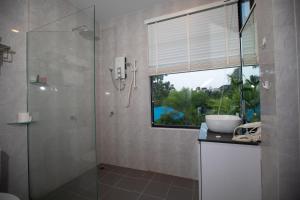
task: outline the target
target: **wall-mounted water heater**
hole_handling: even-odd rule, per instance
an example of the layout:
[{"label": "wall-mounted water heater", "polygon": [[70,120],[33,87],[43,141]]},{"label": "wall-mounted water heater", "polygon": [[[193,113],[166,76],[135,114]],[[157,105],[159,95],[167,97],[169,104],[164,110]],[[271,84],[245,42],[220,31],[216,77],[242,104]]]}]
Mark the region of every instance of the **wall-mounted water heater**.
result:
[{"label": "wall-mounted water heater", "polygon": [[125,79],[126,77],[126,57],[116,57],[115,60],[115,71],[114,69],[115,75],[115,79],[117,80],[121,79]]},{"label": "wall-mounted water heater", "polygon": [[[136,80],[137,65],[137,61],[135,59],[133,63],[127,63],[127,61],[126,57],[116,57],[114,61],[114,67],[110,67],[109,69],[111,77],[113,84],[114,87],[120,92],[124,90],[126,86],[127,71],[127,67],[131,68],[132,76],[128,92],[128,101],[126,107],[127,108],[131,107],[130,106],[130,100],[132,95],[133,89],[137,89]],[[118,86],[117,84],[115,80],[119,81],[118,82]]]}]

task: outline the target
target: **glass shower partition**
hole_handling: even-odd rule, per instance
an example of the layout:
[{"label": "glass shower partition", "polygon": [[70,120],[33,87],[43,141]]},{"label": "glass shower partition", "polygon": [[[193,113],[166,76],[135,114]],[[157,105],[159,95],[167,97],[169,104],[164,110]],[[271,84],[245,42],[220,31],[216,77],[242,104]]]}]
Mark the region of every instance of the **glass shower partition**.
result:
[{"label": "glass shower partition", "polygon": [[94,6],[91,6],[27,33],[27,69],[28,91],[28,111],[32,116],[32,122],[28,127],[29,180],[30,198],[34,200],[39,199],[55,200],[62,199],[78,200],[83,199],[97,199],[97,170],[95,138],[95,27]]}]

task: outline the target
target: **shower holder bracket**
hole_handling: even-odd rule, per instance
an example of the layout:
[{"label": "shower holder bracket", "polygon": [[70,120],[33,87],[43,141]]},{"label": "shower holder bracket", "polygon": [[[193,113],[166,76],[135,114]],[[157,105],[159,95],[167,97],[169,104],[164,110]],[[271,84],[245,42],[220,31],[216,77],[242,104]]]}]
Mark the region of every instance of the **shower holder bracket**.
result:
[{"label": "shower holder bracket", "polygon": [[1,36],[0,39],[0,71],[1,73],[1,68],[4,62],[8,63],[12,63],[13,61],[13,55],[17,52],[15,52],[10,49],[12,48],[6,45],[2,44],[1,43]]}]

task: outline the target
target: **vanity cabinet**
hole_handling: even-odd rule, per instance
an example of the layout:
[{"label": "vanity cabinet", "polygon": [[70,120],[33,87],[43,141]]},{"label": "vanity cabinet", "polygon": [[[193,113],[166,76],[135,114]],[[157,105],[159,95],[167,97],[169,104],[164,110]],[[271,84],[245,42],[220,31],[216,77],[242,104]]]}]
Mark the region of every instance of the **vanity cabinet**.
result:
[{"label": "vanity cabinet", "polygon": [[261,200],[261,150],[259,145],[232,144],[228,143],[206,142],[200,141],[199,150],[199,157],[200,155],[199,164],[199,200]]}]

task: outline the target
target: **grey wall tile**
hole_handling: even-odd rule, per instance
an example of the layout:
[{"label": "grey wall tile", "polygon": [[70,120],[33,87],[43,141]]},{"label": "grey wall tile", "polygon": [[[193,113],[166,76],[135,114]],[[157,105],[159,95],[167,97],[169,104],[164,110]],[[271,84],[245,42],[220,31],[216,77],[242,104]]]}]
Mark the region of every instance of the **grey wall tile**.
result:
[{"label": "grey wall tile", "polygon": [[[12,193],[25,200],[28,198],[27,157],[27,134],[26,127],[22,126],[13,126],[6,124],[15,121],[17,113],[26,111],[26,42],[27,20],[27,4],[26,0],[21,0],[13,1],[6,0],[1,1],[0,16],[0,37],[2,37],[2,43],[9,45],[16,53],[14,56],[13,63],[4,63],[1,70],[0,79],[0,111],[1,115],[0,120],[0,148],[7,153],[9,158],[8,167],[8,192]],[[19,30],[19,33],[14,33],[10,31],[14,28]]]},{"label": "grey wall tile", "polygon": [[271,81],[272,85],[270,90],[263,90],[261,93],[263,130],[262,135],[263,140],[262,145],[262,171],[263,199],[294,199],[299,196],[298,188],[300,187],[300,183],[298,179],[299,175],[299,139],[299,67],[299,55],[297,55],[297,43],[295,43],[297,36],[296,30],[299,19],[297,12],[298,1],[291,0],[287,1],[279,0],[259,0],[257,2],[258,36],[260,43],[265,36],[267,40],[266,48],[259,48],[259,54],[262,72],[262,79]]},{"label": "grey wall tile", "polygon": [[[6,0],[1,1],[0,12],[0,35],[3,43],[11,46],[12,50],[16,51],[13,63],[5,63],[2,69],[0,77],[0,111],[1,115],[0,120],[0,148],[8,154],[9,158],[9,192],[15,194],[23,200],[28,199],[28,170],[27,147],[27,130],[25,126],[15,126],[7,125],[7,123],[15,121],[18,112],[26,112],[27,108],[26,67],[26,31],[30,30],[53,21],[72,12],[76,11],[76,7],[70,4],[68,0],[56,0],[52,1],[44,0],[40,1],[30,0]],[[84,60],[79,53],[76,59],[76,63],[84,64]],[[70,25],[68,30],[78,22],[79,23],[82,16],[75,19]],[[13,28],[20,30],[19,34],[10,31]],[[83,102],[85,99],[78,97],[75,102]],[[51,28],[61,27],[57,22]],[[83,120],[81,126],[88,124]],[[71,56],[65,61],[72,61]],[[82,141],[86,141],[87,138],[81,137]],[[35,53],[46,53],[44,52],[39,52],[40,48]],[[54,58],[49,53],[49,59]],[[63,76],[58,76],[55,78],[60,78]],[[67,50],[62,48],[62,51]],[[86,107],[83,109],[89,109]],[[82,117],[87,117],[83,115]]]},{"label": "grey wall tile", "polygon": [[[93,9],[91,8],[76,13],[60,19],[55,22],[43,27],[42,30],[54,30],[52,31],[31,31],[28,35],[28,73],[32,76],[39,74],[43,76],[47,76],[49,85],[48,89],[44,91],[40,91],[35,86],[30,85],[28,92],[29,96],[28,101],[28,106],[29,112],[34,114],[33,118],[38,115],[37,123],[32,124],[28,129],[29,141],[29,165],[31,197],[38,198],[70,181],[96,165],[94,118],[94,103],[93,99],[94,87],[94,41],[88,40],[71,29],[84,24],[92,30],[94,24],[94,20],[88,16],[93,16]],[[58,12],[73,9],[73,7],[66,2],[58,3],[54,0],[53,5],[48,5],[53,2],[48,1],[46,6],[54,9],[54,12]],[[51,87],[56,87],[57,91],[49,89]],[[43,8],[36,7],[37,10],[43,10]],[[56,6],[61,6],[57,10]]]},{"label": "grey wall tile", "polygon": [[[106,163],[147,170],[155,171],[180,176],[197,179],[197,144],[197,130],[171,129],[151,128],[150,86],[150,82],[147,69],[148,63],[147,59],[148,55],[147,42],[147,28],[143,20],[153,17],[182,10],[203,4],[215,2],[214,0],[198,1],[193,0],[183,1],[176,0],[153,6],[144,10],[140,10],[127,15],[112,19],[101,24],[102,44],[100,58],[101,61],[100,66],[102,73],[98,92],[102,101],[97,107],[97,112],[102,115],[98,121],[100,128],[97,133],[100,139],[100,161]],[[132,76],[129,72],[126,84],[126,89],[120,93],[113,87],[108,67],[113,65],[114,58],[118,56],[127,56],[130,63],[136,58],[138,67],[137,78],[137,89],[133,91],[131,102],[131,107],[126,108],[129,83]],[[109,117],[111,110],[115,113],[113,116]],[[105,95],[105,91],[111,92],[111,95]]]}]

